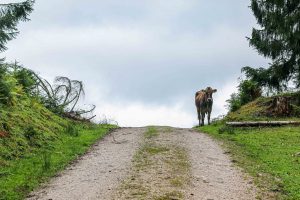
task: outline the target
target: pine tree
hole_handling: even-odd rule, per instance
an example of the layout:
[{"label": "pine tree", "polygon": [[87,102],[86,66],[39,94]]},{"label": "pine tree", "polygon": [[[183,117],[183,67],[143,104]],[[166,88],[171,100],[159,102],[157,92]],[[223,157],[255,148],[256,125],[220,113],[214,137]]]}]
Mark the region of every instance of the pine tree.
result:
[{"label": "pine tree", "polygon": [[34,0],[26,0],[26,1],[19,3],[14,3],[0,4],[0,52],[2,52],[7,49],[6,48],[5,44],[10,40],[14,39],[18,33],[17,26],[18,22],[21,21],[29,21],[28,16],[33,10],[33,8]]},{"label": "pine tree", "polygon": [[258,77],[261,79],[263,76],[263,80],[258,80],[264,85],[279,91],[286,89],[289,81],[294,81],[298,89],[300,86],[300,0],[251,0],[251,8],[256,19],[261,28],[257,29],[253,27],[251,38],[248,38],[250,45],[254,47],[258,52],[260,54],[273,60],[271,64],[267,69],[262,68],[254,70],[254,69],[248,67],[243,69],[248,77],[249,78],[254,79]]}]

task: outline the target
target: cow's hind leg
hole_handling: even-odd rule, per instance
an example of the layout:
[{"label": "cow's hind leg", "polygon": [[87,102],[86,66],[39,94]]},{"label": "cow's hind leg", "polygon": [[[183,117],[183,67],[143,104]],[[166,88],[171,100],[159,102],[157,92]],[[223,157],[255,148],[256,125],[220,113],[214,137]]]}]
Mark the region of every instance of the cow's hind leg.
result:
[{"label": "cow's hind leg", "polygon": [[201,126],[201,117],[200,110],[201,109],[197,108],[197,112],[198,116],[199,126]]},{"label": "cow's hind leg", "polygon": [[205,114],[205,112],[202,112],[201,115],[201,122],[202,120],[201,126],[204,126]]}]

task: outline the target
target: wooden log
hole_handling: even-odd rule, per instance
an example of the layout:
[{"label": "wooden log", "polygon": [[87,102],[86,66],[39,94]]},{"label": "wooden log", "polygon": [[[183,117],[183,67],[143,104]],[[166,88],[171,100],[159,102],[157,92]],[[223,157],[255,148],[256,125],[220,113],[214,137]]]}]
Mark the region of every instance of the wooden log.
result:
[{"label": "wooden log", "polygon": [[245,121],[243,122],[226,122],[227,127],[228,126],[237,127],[251,127],[268,126],[275,126],[292,125],[300,125],[300,121]]},{"label": "wooden log", "polygon": [[70,119],[77,121],[84,122],[92,122],[89,120],[91,120],[95,117],[97,116],[95,115],[89,118],[85,118],[80,116],[81,115],[76,115],[76,113],[74,112],[66,112],[62,114],[64,115],[63,116]]}]

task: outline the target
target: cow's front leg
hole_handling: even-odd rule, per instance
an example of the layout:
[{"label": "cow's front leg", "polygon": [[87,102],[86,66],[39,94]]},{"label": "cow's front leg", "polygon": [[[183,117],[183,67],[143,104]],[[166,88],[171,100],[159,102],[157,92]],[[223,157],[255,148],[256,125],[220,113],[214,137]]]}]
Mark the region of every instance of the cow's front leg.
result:
[{"label": "cow's front leg", "polygon": [[210,120],[211,114],[212,113],[208,112],[208,125],[210,125]]},{"label": "cow's front leg", "polygon": [[197,108],[197,112],[198,116],[199,126],[201,126],[201,116],[200,109]]}]

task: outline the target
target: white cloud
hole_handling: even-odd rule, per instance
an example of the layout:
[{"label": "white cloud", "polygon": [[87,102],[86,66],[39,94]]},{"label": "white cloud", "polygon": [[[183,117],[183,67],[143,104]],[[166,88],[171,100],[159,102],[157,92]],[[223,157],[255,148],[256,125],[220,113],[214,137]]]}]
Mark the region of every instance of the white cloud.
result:
[{"label": "white cloud", "polygon": [[16,60],[38,72],[44,77],[51,80],[58,75],[68,76],[72,79],[82,80],[85,84],[87,92],[86,102],[97,105],[96,113],[100,116],[104,114],[117,120],[123,126],[140,126],[154,124],[190,127],[197,123],[196,111],[194,103],[194,92],[209,85],[219,90],[215,97],[213,116],[226,113],[225,102],[235,89],[237,77],[240,73],[240,68],[246,65],[255,66],[263,66],[266,62],[249,48],[245,36],[250,34],[253,20],[247,12],[248,3],[237,0],[231,2],[171,0],[167,1],[156,0],[142,1],[137,0],[123,1],[119,0],[105,1],[92,0],[81,2],[53,0],[54,1],[37,1],[35,10],[31,16],[32,22],[21,23],[20,34],[17,39],[9,43],[9,50],[5,52],[8,60]]},{"label": "white cloud", "polygon": [[[97,107],[95,113],[98,120],[104,116],[117,122],[122,126],[133,126],[135,127],[153,125],[165,125],[179,127],[185,127],[189,128],[198,124],[197,118],[196,109],[194,103],[194,96],[192,93],[187,97],[178,97],[173,101],[178,103],[162,104],[160,105],[143,102],[131,102],[122,100],[119,102],[115,101],[111,102],[107,101],[107,96],[110,92],[105,88],[90,88],[87,96],[90,102],[92,98],[96,103]],[[234,91],[236,92],[237,81],[228,81],[222,87],[218,88],[218,92],[214,94],[214,103],[212,113],[212,118],[214,118],[227,113],[226,105],[226,101]]]},{"label": "white cloud", "polygon": [[229,99],[231,94],[237,91],[237,81],[230,81],[226,83],[225,83],[223,87],[219,88],[217,92],[214,96],[214,104],[213,113],[213,117],[217,117],[219,115],[223,115],[227,113],[228,111],[226,107],[226,100],[228,100]]},{"label": "white cloud", "polygon": [[195,118],[185,111],[180,105],[170,106],[155,106],[147,105],[140,103],[135,102],[128,104],[123,104],[119,103],[119,104],[113,103],[115,104],[100,104],[100,108],[98,112],[95,113],[100,117],[104,115],[109,119],[112,119],[118,122],[120,126],[131,126],[136,127],[152,125],[161,125],[179,127],[192,127],[195,123]]}]

